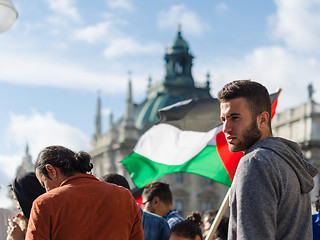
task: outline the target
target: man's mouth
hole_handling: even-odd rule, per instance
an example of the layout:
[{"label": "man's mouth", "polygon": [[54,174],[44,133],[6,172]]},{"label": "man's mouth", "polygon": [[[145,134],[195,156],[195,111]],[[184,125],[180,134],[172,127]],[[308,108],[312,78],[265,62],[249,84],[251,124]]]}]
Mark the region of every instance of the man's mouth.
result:
[{"label": "man's mouth", "polygon": [[236,137],[229,136],[227,137],[226,138],[228,144],[232,144],[236,139]]}]

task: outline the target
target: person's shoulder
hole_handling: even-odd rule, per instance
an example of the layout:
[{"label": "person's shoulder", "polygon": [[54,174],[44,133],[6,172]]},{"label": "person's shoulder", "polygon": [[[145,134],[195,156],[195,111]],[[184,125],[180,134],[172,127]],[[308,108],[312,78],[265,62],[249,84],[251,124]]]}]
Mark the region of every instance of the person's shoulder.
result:
[{"label": "person's shoulder", "polygon": [[[104,191],[105,194],[112,194],[114,198],[115,197],[119,199],[123,202],[130,204],[132,204],[134,207],[135,208],[139,209],[132,194],[130,190],[126,188],[115,184],[109,183],[102,181],[101,181],[97,184],[99,184],[99,191]],[[139,212],[140,214],[140,209]]]},{"label": "person's shoulder", "polygon": [[170,222],[174,222],[174,223],[184,220],[184,218],[180,215],[179,214],[177,210],[175,209],[171,209],[164,217],[169,223],[170,226]]},{"label": "person's shoulder", "polygon": [[170,228],[168,222],[162,217],[158,215],[152,213],[146,212],[144,212],[145,223],[147,223],[155,228],[162,229],[167,229],[169,231]]},{"label": "person's shoulder", "polygon": [[248,179],[257,177],[260,172],[267,172],[274,171],[274,166],[276,159],[275,161],[276,156],[273,156],[274,152],[272,152],[268,149],[264,148],[253,148],[255,149],[250,149],[250,151],[245,154],[241,159],[238,166],[236,175],[238,175],[244,177],[244,176]]},{"label": "person's shoulder", "polygon": [[44,193],[39,196],[33,201],[37,203],[37,204],[41,203],[50,202],[54,202],[54,200],[60,201],[58,200],[66,197],[66,195],[72,195],[72,191],[69,190],[73,188],[71,188],[70,185],[63,185],[52,189],[51,190]]},{"label": "person's shoulder", "polygon": [[264,161],[268,161],[269,159],[270,154],[272,153],[269,149],[263,148],[255,148],[255,149],[247,153],[243,156],[244,161],[250,161],[254,159],[258,159],[258,160],[263,162]]},{"label": "person's shoulder", "polygon": [[58,194],[56,188],[55,188],[39,196],[33,201],[33,205],[42,206],[50,205],[53,202],[55,202],[55,199],[59,198],[59,192]]},{"label": "person's shoulder", "polygon": [[244,156],[244,157],[248,158],[252,157],[269,158],[270,154],[276,155],[281,155],[285,154],[286,155],[294,153],[299,155],[296,157],[303,157],[301,150],[301,149],[297,143],[290,140],[279,137],[267,137],[269,138],[262,139],[253,144],[246,152]]},{"label": "person's shoulder", "polygon": [[147,218],[148,220],[148,221],[161,222],[167,223],[165,219],[162,217],[158,215],[144,211],[143,213],[146,220]]},{"label": "person's shoulder", "polygon": [[269,142],[273,142],[274,138],[270,138],[266,139],[260,140],[250,147],[244,155],[241,160],[242,162],[246,162],[248,164],[270,164],[270,160],[272,160],[271,155],[276,154],[274,150],[272,148],[272,144]]},{"label": "person's shoulder", "polygon": [[113,192],[114,193],[124,195],[132,195],[129,189],[125,188],[126,187],[120,186],[115,184],[102,181],[99,182],[99,183],[101,187],[101,188],[105,188],[105,189]]}]

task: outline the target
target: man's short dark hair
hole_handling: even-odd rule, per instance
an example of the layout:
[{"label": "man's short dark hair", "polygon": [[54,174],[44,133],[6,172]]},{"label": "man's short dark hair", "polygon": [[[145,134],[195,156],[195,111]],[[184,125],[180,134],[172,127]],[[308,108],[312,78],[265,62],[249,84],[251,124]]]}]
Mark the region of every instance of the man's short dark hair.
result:
[{"label": "man's short dark hair", "polygon": [[145,188],[144,187],[143,195],[148,199],[146,200],[150,201],[155,197],[157,196],[163,202],[167,204],[172,204],[172,195],[168,184],[161,182],[154,182],[149,186]]},{"label": "man's short dark hair", "polygon": [[217,96],[220,103],[221,103],[241,97],[245,98],[247,101],[252,114],[253,120],[260,114],[265,111],[269,113],[269,126],[271,129],[271,103],[269,94],[267,89],[260,83],[249,80],[237,80],[227,84],[219,91]]},{"label": "man's short dark hair", "polygon": [[130,190],[130,187],[128,182],[125,177],[119,174],[115,173],[109,173],[100,178],[101,181],[103,181],[121,186]]}]

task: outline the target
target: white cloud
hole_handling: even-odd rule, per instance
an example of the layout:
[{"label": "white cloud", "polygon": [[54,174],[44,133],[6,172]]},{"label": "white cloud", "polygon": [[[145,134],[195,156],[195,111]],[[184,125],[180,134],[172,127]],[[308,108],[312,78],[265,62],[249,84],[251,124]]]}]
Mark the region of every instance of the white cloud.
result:
[{"label": "white cloud", "polygon": [[117,29],[114,29],[111,22],[101,22],[103,23],[99,23],[93,26],[89,26],[85,28],[81,29],[75,31],[74,36],[75,39],[83,40],[89,43],[92,43],[103,40],[106,41],[107,38],[110,38],[111,33],[113,35],[116,30]]},{"label": "white cloud", "polygon": [[277,10],[276,14],[272,15],[269,20],[270,26],[272,28],[270,32],[271,32],[273,38],[282,40],[292,49],[296,51],[311,52],[311,53],[315,51],[319,52],[320,50],[319,44],[320,34],[320,0],[274,0],[277,6]]},{"label": "white cloud", "polygon": [[[30,153],[34,162],[39,152],[45,147],[51,145],[63,145],[75,151],[81,151],[79,150],[89,151],[89,138],[80,130],[64,123],[59,122],[54,118],[53,114],[49,112],[43,115],[34,111],[31,116],[11,114],[9,127],[5,130],[6,144],[7,144],[16,149],[24,149],[27,142],[30,147]],[[25,152],[21,152],[21,154],[11,155],[0,155],[0,188],[0,204],[3,205],[9,206],[10,202],[6,197],[7,192],[5,187],[14,180],[17,167],[21,164]]]},{"label": "white cloud", "polygon": [[217,3],[219,4],[215,5],[215,10],[219,12],[224,12],[229,10],[229,8],[224,2],[220,2],[222,3]]},{"label": "white cloud", "polygon": [[62,145],[70,148],[73,150],[88,150],[88,146],[89,140],[87,136],[80,130],[76,128],[61,122],[57,121],[52,113],[48,112],[43,115],[34,111],[31,116],[11,114],[10,119],[10,124],[6,131],[6,139],[9,144],[13,144],[20,148],[24,147],[27,142],[30,147],[30,153],[33,157],[37,156],[38,152],[43,148],[49,145]]},{"label": "white cloud", "polygon": [[129,37],[130,38],[119,38],[112,40],[110,44],[104,51],[104,55],[108,58],[121,57],[119,56],[131,55],[152,54],[157,54],[161,52],[162,50],[162,45],[158,43],[150,43],[144,44],[140,43]]},{"label": "white cloud", "polygon": [[78,10],[75,5],[75,0],[46,0],[46,1],[49,5],[50,8],[54,11],[60,16],[66,17],[76,22],[80,20],[80,16],[78,12]]},{"label": "white cloud", "polygon": [[4,187],[11,183],[15,176],[17,167],[22,163],[22,158],[23,158],[22,154],[16,154],[14,155],[0,155],[0,186]]},{"label": "white cloud", "polygon": [[[270,92],[275,92],[279,86],[283,89],[279,103],[279,109],[281,109],[295,106],[303,101],[303,102],[307,101],[307,86],[311,81],[317,90],[318,78],[320,74],[320,63],[318,59],[301,56],[296,55],[286,49],[276,46],[272,47],[265,47],[256,49],[249,53],[241,59],[220,59],[220,63],[214,63],[214,69],[212,72],[214,73],[215,91],[219,91],[227,82],[238,79],[251,79],[260,82],[266,86]],[[207,69],[208,69],[208,66],[203,66]]]},{"label": "white cloud", "polygon": [[1,65],[0,77],[1,81],[4,81],[12,83],[32,85],[45,86],[52,86],[76,89],[83,89],[95,91],[99,89],[105,92],[110,92],[114,93],[124,91],[122,90],[126,85],[124,79],[119,74],[113,73],[102,73],[92,72],[81,66],[75,65],[69,62],[65,62],[62,60],[56,61],[43,56],[10,52],[4,53],[0,55],[0,67]]},{"label": "white cloud", "polygon": [[12,201],[8,196],[9,190],[11,189],[7,186],[12,183],[15,177],[17,167],[22,163],[23,154],[17,154],[15,155],[0,155],[0,207],[8,208],[12,207]]},{"label": "white cloud", "polygon": [[128,0],[107,0],[107,4],[110,8],[115,9],[121,9],[129,11],[133,11],[134,9],[133,4],[132,6],[132,1]]},{"label": "white cloud", "polygon": [[171,29],[177,27],[179,23],[180,24],[182,25],[183,32],[192,35],[202,35],[208,28],[209,30],[209,25],[205,22],[201,20],[199,16],[194,12],[188,9],[184,4],[179,4],[181,5],[176,5],[171,7],[170,9],[166,11],[164,10],[160,11],[159,15],[158,16],[158,26],[162,29]]}]

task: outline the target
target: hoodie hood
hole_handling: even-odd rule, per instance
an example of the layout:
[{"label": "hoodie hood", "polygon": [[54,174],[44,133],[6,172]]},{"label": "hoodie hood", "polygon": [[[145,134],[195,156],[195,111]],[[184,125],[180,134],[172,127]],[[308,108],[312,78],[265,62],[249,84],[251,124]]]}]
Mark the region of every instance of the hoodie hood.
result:
[{"label": "hoodie hood", "polygon": [[298,144],[292,141],[285,139],[277,137],[269,137],[271,138],[264,139],[257,142],[247,150],[246,154],[252,151],[257,148],[263,148],[271,150],[277,154],[289,164],[296,174],[299,180],[300,184],[301,190],[303,194],[308,193],[313,189],[314,185],[313,177],[318,174],[318,169],[305,160],[304,159],[301,149]]}]

